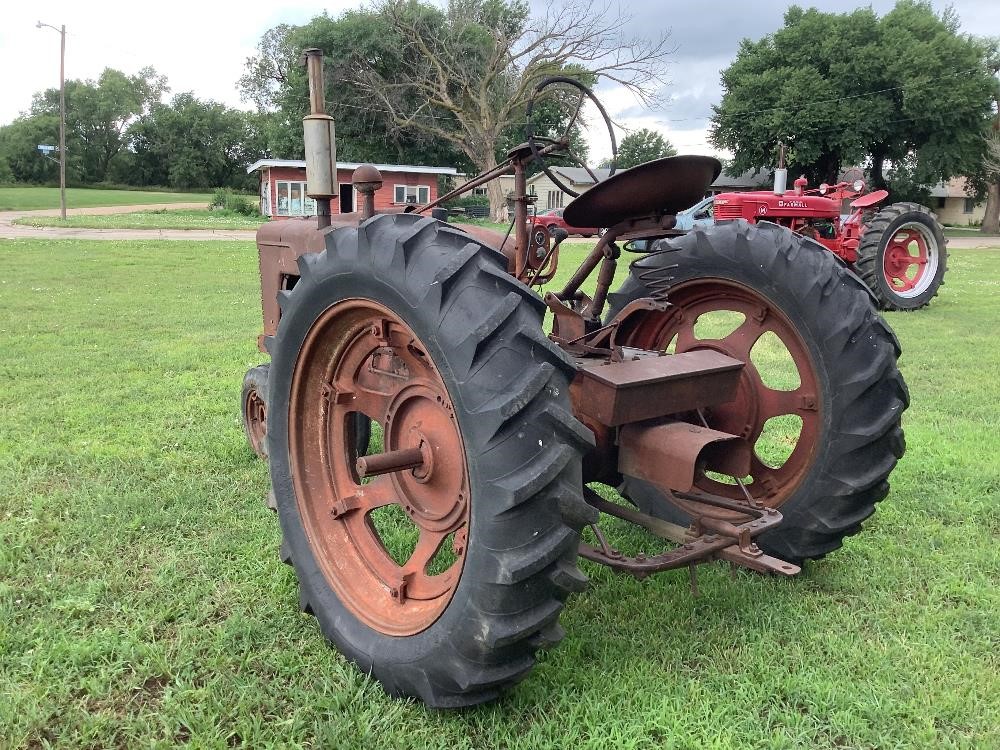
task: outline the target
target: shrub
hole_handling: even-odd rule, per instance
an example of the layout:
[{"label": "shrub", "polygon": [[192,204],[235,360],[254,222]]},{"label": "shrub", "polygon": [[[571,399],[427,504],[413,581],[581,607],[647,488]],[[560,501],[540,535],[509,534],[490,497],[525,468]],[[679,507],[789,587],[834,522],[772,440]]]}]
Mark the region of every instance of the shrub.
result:
[{"label": "shrub", "polygon": [[448,208],[463,208],[489,206],[489,197],[482,195],[465,195],[456,199],[447,202],[444,206]]},{"label": "shrub", "polygon": [[210,210],[223,210],[246,216],[255,216],[259,215],[259,210],[257,205],[247,196],[236,194],[229,188],[221,188],[215,191],[213,198],[209,206]]}]

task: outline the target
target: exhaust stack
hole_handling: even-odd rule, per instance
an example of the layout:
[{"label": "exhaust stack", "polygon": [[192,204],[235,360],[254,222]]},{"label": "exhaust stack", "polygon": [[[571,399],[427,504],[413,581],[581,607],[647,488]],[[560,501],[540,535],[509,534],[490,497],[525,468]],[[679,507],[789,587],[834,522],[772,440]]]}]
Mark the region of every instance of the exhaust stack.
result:
[{"label": "exhaust stack", "polygon": [[779,146],[779,160],[778,167],[775,171],[773,192],[777,195],[784,195],[787,187],[787,170],[785,167],[785,146],[782,142]]},{"label": "exhaust stack", "polygon": [[307,181],[306,194],[317,201],[317,220],[319,228],[330,227],[331,199],[338,196],[335,131],[334,119],[325,112],[323,65],[323,53],[321,49],[311,48],[304,51],[304,62],[307,66],[310,98],[310,114],[303,118],[303,125]]}]

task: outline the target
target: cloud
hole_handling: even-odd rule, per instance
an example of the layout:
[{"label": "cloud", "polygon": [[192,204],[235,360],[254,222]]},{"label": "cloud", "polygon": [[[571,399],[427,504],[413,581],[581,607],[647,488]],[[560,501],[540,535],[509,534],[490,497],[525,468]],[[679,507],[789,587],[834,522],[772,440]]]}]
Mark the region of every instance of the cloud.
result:
[{"label": "cloud", "polygon": [[[35,29],[35,21],[67,26],[66,78],[96,79],[106,66],[132,74],[150,64],[167,77],[173,92],[192,91],[196,97],[244,107],[235,85],[263,32],[281,22],[300,24],[325,11],[332,15],[361,4],[355,0],[303,1],[288,4],[247,0],[236,5],[189,0],[141,6],[130,0],[105,0],[97,4],[70,0],[54,0],[39,6],[16,2],[6,2],[0,31],[0,70],[4,70],[0,102],[0,125],[9,122],[30,107],[32,94],[59,85],[59,36],[49,28]],[[714,4],[656,0],[632,0],[621,7],[630,18],[621,29],[624,37],[655,37],[669,27],[674,51],[665,74],[672,83],[661,92],[662,105],[649,110],[617,87],[599,86],[599,94],[615,119],[627,128],[648,127],[659,130],[685,152],[709,151],[705,130],[712,105],[720,100],[719,72],[733,60],[742,37],[757,38],[781,27],[787,2],[776,0]],[[1000,32],[1000,4],[994,0],[957,0],[953,4],[967,33]],[[841,0],[805,0],[800,4],[843,13],[847,8]],[[894,6],[894,0],[872,0],[871,4],[880,15]],[[594,143],[592,157],[611,150]],[[946,6],[942,0],[933,0],[939,13]]]}]

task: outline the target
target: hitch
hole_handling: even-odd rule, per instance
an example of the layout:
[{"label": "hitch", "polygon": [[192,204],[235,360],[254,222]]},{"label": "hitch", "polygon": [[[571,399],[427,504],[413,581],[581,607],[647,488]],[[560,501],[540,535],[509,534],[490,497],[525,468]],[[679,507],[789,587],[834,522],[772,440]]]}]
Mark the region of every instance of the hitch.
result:
[{"label": "hitch", "polygon": [[801,571],[798,565],[764,554],[752,540],[760,534],[779,525],[782,520],[781,512],[770,508],[756,508],[723,498],[702,493],[684,493],[685,499],[694,500],[707,506],[739,511],[751,517],[747,522],[734,524],[707,516],[697,516],[688,529],[606,500],[589,487],[584,487],[585,500],[597,510],[642,527],[664,540],[675,542],[680,546],[656,555],[628,557],[608,544],[603,534],[595,528],[600,548],[582,542],[578,551],[582,557],[643,579],[655,573],[717,560],[723,560],[758,572],[793,576]]}]

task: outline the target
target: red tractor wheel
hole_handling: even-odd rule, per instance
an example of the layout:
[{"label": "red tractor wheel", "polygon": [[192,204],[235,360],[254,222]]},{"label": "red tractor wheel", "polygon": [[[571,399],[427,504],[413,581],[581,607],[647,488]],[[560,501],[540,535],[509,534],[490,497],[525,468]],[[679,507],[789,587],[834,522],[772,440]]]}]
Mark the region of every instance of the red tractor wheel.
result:
[{"label": "red tractor wheel", "polygon": [[899,203],[883,208],[867,224],[858,247],[855,268],[885,310],[914,310],[927,305],[938,292],[946,270],[946,242],[941,226],[934,215],[926,207],[913,203]]},{"label": "red tractor wheel", "polygon": [[[845,536],[855,533],[888,491],[887,477],[905,448],[899,420],[909,398],[896,364],[899,344],[874,308],[863,285],[839,265],[834,255],[788,230],[769,223],[750,225],[740,221],[697,230],[670,242],[660,241],[657,250],[633,264],[630,276],[612,299],[611,317],[633,299],[653,295],[671,302],[666,311],[631,318],[616,342],[648,349],[680,352],[709,348],[739,359],[745,364],[736,400],[704,411],[710,427],[744,437],[754,447],[750,475],[741,479],[749,493],[769,507],[781,507],[784,523],[759,539],[763,549],[790,562],[819,557],[839,547]],[[693,505],[674,506],[652,485],[625,475],[621,492],[644,511],[675,522],[688,523]],[[702,472],[696,484],[705,492],[741,500],[743,491],[729,478]]]},{"label": "red tractor wheel", "polygon": [[[272,349],[269,432],[271,476],[284,538],[283,555],[296,567],[303,610],[315,614],[325,635],[353,662],[380,681],[390,694],[415,696],[434,706],[468,705],[491,699],[532,669],[536,649],[559,640],[558,618],[566,596],[587,582],[575,565],[580,529],[597,515],[582,499],[581,461],[591,434],[573,418],[567,392],[573,367],[541,331],[544,304],[506,273],[506,258],[436,220],[406,214],[377,216],[356,229],[340,229],[328,235],[326,253],[299,258],[300,282],[281,298],[282,314]],[[358,413],[381,425],[382,452],[362,457],[352,427]]]}]

